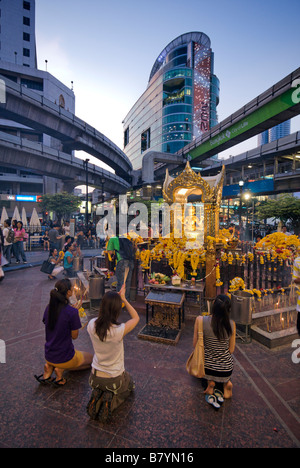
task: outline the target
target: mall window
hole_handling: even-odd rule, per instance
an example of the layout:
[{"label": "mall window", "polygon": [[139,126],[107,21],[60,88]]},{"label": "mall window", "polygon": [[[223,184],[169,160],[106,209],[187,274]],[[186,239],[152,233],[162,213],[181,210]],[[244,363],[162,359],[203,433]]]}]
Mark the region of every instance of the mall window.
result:
[{"label": "mall window", "polygon": [[23,8],[27,10],[30,10],[30,2],[28,1],[23,1]]},{"label": "mall window", "polygon": [[23,32],[23,39],[24,41],[28,41],[29,43],[30,39],[30,34],[25,32]]},{"label": "mall window", "polygon": [[129,142],[129,128],[128,126],[124,132],[124,148],[126,147]]},{"label": "mall window", "polygon": [[30,18],[28,17],[23,17],[23,25],[30,26]]},{"label": "mall window", "polygon": [[21,78],[21,85],[22,85],[30,89],[33,89],[39,91],[43,91],[43,81],[30,80],[30,79]]},{"label": "mall window", "polygon": [[28,57],[30,57],[30,50],[27,48],[23,48],[23,56]]},{"label": "mall window", "polygon": [[142,153],[148,149],[150,148],[150,128],[149,128],[141,134],[141,153]]}]

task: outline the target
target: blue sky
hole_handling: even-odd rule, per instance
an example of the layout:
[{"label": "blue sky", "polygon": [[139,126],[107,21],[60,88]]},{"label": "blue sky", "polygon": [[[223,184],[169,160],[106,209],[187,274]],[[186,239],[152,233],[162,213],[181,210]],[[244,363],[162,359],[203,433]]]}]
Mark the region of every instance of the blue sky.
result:
[{"label": "blue sky", "polygon": [[[36,0],[36,31],[38,68],[45,70],[45,60],[48,60],[47,70],[70,87],[73,80],[76,99],[76,115],[103,133],[121,148],[123,144],[123,133],[122,120],[139,97],[146,89],[150,72],[156,58],[168,43],[181,34],[191,31],[201,31],[209,36],[215,56],[214,70],[220,81],[220,103],[218,107],[219,122],[224,119],[288,74],[300,66],[300,31],[299,24],[300,4],[298,0],[254,0],[250,1],[192,0],[186,2],[175,0],[112,0],[108,1],[98,0]],[[257,138],[226,151],[223,155],[235,154],[257,145]],[[300,130],[299,117],[292,121],[292,131]]]}]

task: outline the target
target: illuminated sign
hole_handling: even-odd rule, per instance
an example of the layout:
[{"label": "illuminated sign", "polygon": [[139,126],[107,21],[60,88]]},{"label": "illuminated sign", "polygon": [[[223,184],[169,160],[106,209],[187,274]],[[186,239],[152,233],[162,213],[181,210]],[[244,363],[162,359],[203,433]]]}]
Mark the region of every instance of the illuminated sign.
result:
[{"label": "illuminated sign", "polygon": [[204,132],[208,131],[210,127],[209,116],[210,118],[210,86],[211,60],[210,49],[201,44],[195,43],[194,46],[194,135],[197,137],[201,136]]},{"label": "illuminated sign", "polygon": [[32,195],[16,195],[15,198],[16,201],[31,202],[35,202],[37,201],[37,197]]},{"label": "illuminated sign", "polygon": [[42,197],[41,195],[35,196],[37,195],[18,195],[4,194],[0,194],[0,200],[9,201],[29,202],[40,202],[42,201]]}]

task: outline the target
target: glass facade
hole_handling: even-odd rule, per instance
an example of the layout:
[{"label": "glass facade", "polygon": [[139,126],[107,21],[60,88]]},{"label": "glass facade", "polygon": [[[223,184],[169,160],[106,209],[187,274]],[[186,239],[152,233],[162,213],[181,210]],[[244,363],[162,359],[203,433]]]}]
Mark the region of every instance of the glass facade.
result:
[{"label": "glass facade", "polygon": [[219,101],[219,80],[213,73],[213,56],[208,35],[198,32],[184,34],[175,39],[161,52],[152,68],[147,89],[132,108],[124,120],[124,151],[132,162],[134,169],[141,169],[144,154],[149,151],[175,153],[198,136],[208,130],[218,122],[216,108]]},{"label": "glass facade", "polygon": [[265,131],[258,135],[258,146],[273,142],[274,141],[278,139],[286,136],[290,134],[291,125],[291,121],[287,119],[287,121],[281,123]]}]

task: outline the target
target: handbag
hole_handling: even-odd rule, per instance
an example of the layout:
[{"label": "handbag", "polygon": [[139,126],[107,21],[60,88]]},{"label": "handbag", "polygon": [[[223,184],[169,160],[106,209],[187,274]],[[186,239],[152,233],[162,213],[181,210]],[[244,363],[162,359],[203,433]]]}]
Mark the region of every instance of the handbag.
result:
[{"label": "handbag", "polygon": [[48,274],[48,275],[52,273],[54,268],[55,268],[55,264],[54,264],[47,260],[43,261],[40,271],[45,273]]},{"label": "handbag", "polygon": [[196,345],[194,350],[189,357],[186,364],[186,369],[189,374],[195,377],[201,378],[205,376],[204,363],[204,354],[203,331],[203,317],[200,317],[197,321],[198,328],[197,333],[198,337]]}]

